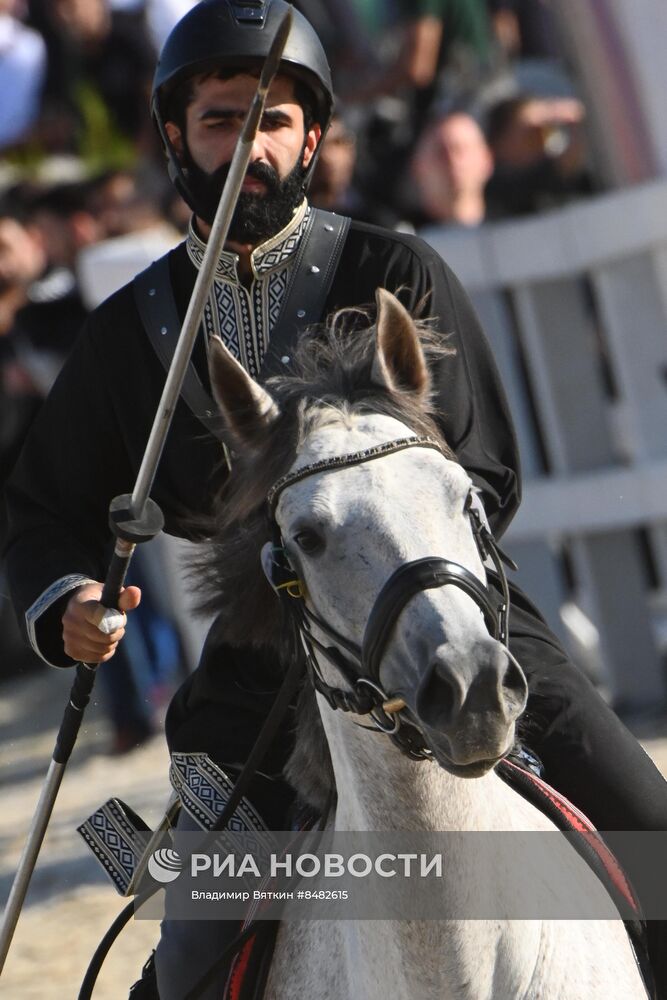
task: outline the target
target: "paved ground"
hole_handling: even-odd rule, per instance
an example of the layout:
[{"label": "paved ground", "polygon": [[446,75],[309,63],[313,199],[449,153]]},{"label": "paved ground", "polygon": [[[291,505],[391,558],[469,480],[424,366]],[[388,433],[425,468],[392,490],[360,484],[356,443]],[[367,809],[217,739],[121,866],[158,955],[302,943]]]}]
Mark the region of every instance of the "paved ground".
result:
[{"label": "paved ground", "polygon": [[[163,738],[159,736],[127,756],[115,759],[104,754],[110,736],[98,706],[92,704],[85,727],[68,768],[0,984],[0,997],[16,1000],[75,1000],[88,962],[107,927],[125,905],[77,833],[75,827],[110,796],[118,796],[134,807],[152,827],[159,819],[168,797],[167,756]],[[65,704],[72,676],[64,672],[50,671],[0,688],[0,781],[3,807],[0,811],[0,899],[5,901],[53,749],[56,723]],[[123,1000],[155,943],[158,927],[156,922],[132,921],[123,933],[103,969],[95,995],[96,1000]]]},{"label": "paved ground", "polygon": [[[168,797],[166,752],[162,738],[157,738],[124,758],[110,758],[103,754],[110,738],[98,707],[93,705],[87,718],[87,724],[69,766],[0,985],[0,997],[15,1000],[75,1000],[85,968],[102,935],[126,901],[119,897],[74,829],[111,794],[126,800],[152,826],[159,818]],[[72,677],[65,672],[49,671],[0,687],[0,781],[3,807],[0,811],[0,900],[5,901],[53,748],[55,733]],[[96,1000],[123,1000],[154,943],[158,928],[155,922],[133,921],[125,930],[106,963],[94,995]],[[645,724],[636,730],[648,751],[667,776],[667,725]]]}]

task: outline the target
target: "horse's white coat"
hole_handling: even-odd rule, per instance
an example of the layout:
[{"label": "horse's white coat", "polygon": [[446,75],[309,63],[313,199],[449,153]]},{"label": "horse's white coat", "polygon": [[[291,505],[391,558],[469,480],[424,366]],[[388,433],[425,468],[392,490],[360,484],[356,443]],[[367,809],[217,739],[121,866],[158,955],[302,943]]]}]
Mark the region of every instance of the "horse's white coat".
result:
[{"label": "horse's white coat", "polygon": [[[319,698],[338,789],[335,829],[362,831],[543,831],[555,829],[545,817],[503,783],[489,767],[513,740],[514,721],[523,706],[521,675],[513,674],[513,694],[505,691],[507,659],[488,635],[476,604],[453,586],[417,594],[400,614],[382,663],[381,679],[388,694],[403,696],[443,766],[407,760],[387,739],[358,728],[351,717],[333,711]],[[265,1000],[638,1000],[646,995],[621,921],[377,921],[285,923],[281,926]],[[310,607],[341,633],[359,643],[375,596],[391,573],[404,562],[432,555],[461,563],[483,580],[484,573],[463,508],[469,484],[465,471],[432,450],[413,448],[358,466],[322,473],[288,487],[280,498],[277,514],[290,559],[306,582]],[[378,290],[377,354],[373,376],[391,392],[407,390],[425,401],[431,384],[415,328],[403,307],[386,291]],[[408,428],[391,417],[375,413],[360,417],[322,407],[319,420],[310,421],[294,467],[411,434]],[[273,402],[217,344],[212,347],[212,383],[221,408],[241,446],[253,448],[255,433],[275,416]],[[493,894],[502,914],[504,899],[512,903],[516,888],[488,858],[470,868],[451,860],[442,883],[443,898],[462,901],[480,893]],[[425,669],[442,680],[451,711],[439,733],[437,713],[424,725],[432,690],[423,686]],[[572,852],[573,877],[601,892],[595,879]],[[481,776],[466,778],[451,773],[454,764],[471,766]],[[339,687],[342,679],[324,662],[321,667],[329,682]],[[321,548],[308,554],[313,531],[322,538]],[[568,892],[564,881],[548,887],[555,897]],[[534,882],[545,880],[543,866],[535,864]],[[474,723],[473,739],[458,719]]]},{"label": "horse's white coat", "polygon": [[[285,490],[276,510],[288,556],[305,581],[311,607],[340,633],[360,641],[374,601],[384,582],[404,563],[430,556],[442,556],[468,568],[483,582],[486,576],[464,507],[472,483],[462,467],[431,448],[411,448],[366,463],[309,477]],[[443,701],[463,705],[474,681],[484,672],[482,697],[488,701],[477,714],[486,725],[474,727],[455,720],[445,735],[445,725],[436,725],[431,735],[456,763],[498,759],[514,742],[513,722],[525,705],[525,680],[516,703],[505,705],[499,692],[508,663],[500,645],[489,637],[481,612],[473,600],[455,586],[426,590],[414,597],[401,613],[383,662],[382,677],[386,692],[403,697],[411,708],[436,701],[434,685],[443,690]],[[348,417],[328,409],[300,451],[295,469],[332,456],[359,451],[379,443],[411,436],[409,429],[392,417],[378,414]],[[300,551],[299,538],[304,531],[316,533],[323,541],[322,549],[312,555]],[[324,664],[323,671],[332,685],[341,684],[337,673]],[[431,674],[423,668],[432,666],[435,679],[425,694]]]},{"label": "horse's white coat", "polygon": [[[621,921],[495,921],[426,922],[366,921],[284,923],[280,929],[266,1000],[305,997],[311,1000],[621,1000],[646,997]],[[463,470],[429,449],[411,449],[359,466],[317,475],[288,488],[279,502],[278,518],[289,553],[306,581],[310,602],[320,615],[347,636],[359,641],[370,607],[382,583],[401,562],[427,555],[443,555],[484,576],[463,508],[469,482]],[[490,771],[475,779],[458,778],[434,764],[411,762],[387,741],[356,727],[352,718],[334,711],[320,698],[321,713],[330,747],[338,792],[335,829],[364,831],[553,830],[551,823]],[[478,642],[488,639],[480,613],[472,601],[451,586],[418,595],[402,613],[381,676],[390,694],[402,693],[400,677],[453,643],[463,664]],[[295,467],[409,434],[408,429],[387,416],[341,418],[326,414],[301,449]],[[493,870],[464,870],[453,861],[440,889],[450,900],[483,890],[494,894],[501,913],[503,897],[514,903],[515,886]],[[310,556],[300,552],[294,538],[305,530],[316,530],[326,542],[321,552]],[[591,879],[591,891],[599,891],[593,878],[573,856],[576,878]],[[330,683],[340,685],[340,676],[323,664]],[[552,893],[567,892],[565,886],[555,885]]]}]

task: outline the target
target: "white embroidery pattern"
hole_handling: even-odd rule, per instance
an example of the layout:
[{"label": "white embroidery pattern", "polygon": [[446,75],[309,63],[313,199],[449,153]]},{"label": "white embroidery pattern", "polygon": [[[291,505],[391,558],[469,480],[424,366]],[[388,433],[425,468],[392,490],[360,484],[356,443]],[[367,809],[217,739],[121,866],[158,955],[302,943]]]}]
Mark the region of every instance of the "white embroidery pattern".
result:
[{"label": "white embroidery pattern", "polygon": [[[268,348],[271,333],[277,322],[288,286],[290,268],[297,248],[308,223],[310,209],[305,199],[286,228],[254,250],[251,259],[254,277],[249,290],[240,282],[237,271],[238,255],[224,250],[216,267],[214,284],[204,309],[203,323],[207,338],[218,335],[225,345],[254,379],[259,375],[264,356]],[[194,230],[191,222],[186,244],[188,256],[196,268],[200,267],[206,247]]]},{"label": "white embroidery pattern", "polygon": [[86,584],[97,582],[81,574],[69,574],[55,581],[39,596],[30,608],[26,611],[25,616],[29,641],[36,653],[50,666],[56,666],[46,659],[39,648],[36,636],[36,627],[38,619],[53,603],[70,591]]}]

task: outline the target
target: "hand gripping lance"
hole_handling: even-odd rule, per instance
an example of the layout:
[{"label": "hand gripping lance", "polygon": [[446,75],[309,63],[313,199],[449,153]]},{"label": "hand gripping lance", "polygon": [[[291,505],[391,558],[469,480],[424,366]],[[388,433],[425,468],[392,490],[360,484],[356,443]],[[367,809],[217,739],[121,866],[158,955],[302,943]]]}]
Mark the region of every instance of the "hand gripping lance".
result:
[{"label": "hand gripping lance", "polygon": [[[269,88],[278,68],[291,27],[292,16],[289,10],[279,25],[262,69],[257,89],[241,130],[184,321],[133,492],[113,499],[109,511],[109,523],[116,540],[113,554],[99,603],[106,608],[116,607],[136,544],[150,540],[162,530],[163,518],[160,509],[149,497],[200,324],[205,303],[210,291],[217,261],[226,239],[249,162],[255,137],[261,121]],[[58,734],[52,758],[8,899],[0,932],[0,973],[3,968],[68,760],[72,752],[94,684],[98,664],[79,663]]]}]

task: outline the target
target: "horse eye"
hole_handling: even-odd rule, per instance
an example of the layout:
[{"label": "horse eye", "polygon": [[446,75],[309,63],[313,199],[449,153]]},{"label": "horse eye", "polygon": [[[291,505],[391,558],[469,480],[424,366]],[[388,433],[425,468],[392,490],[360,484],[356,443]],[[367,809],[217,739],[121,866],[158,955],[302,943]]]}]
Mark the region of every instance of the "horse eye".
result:
[{"label": "horse eye", "polygon": [[298,532],[293,538],[302,551],[307,554],[312,554],[324,547],[324,540],[318,533],[311,529],[306,529]]}]

